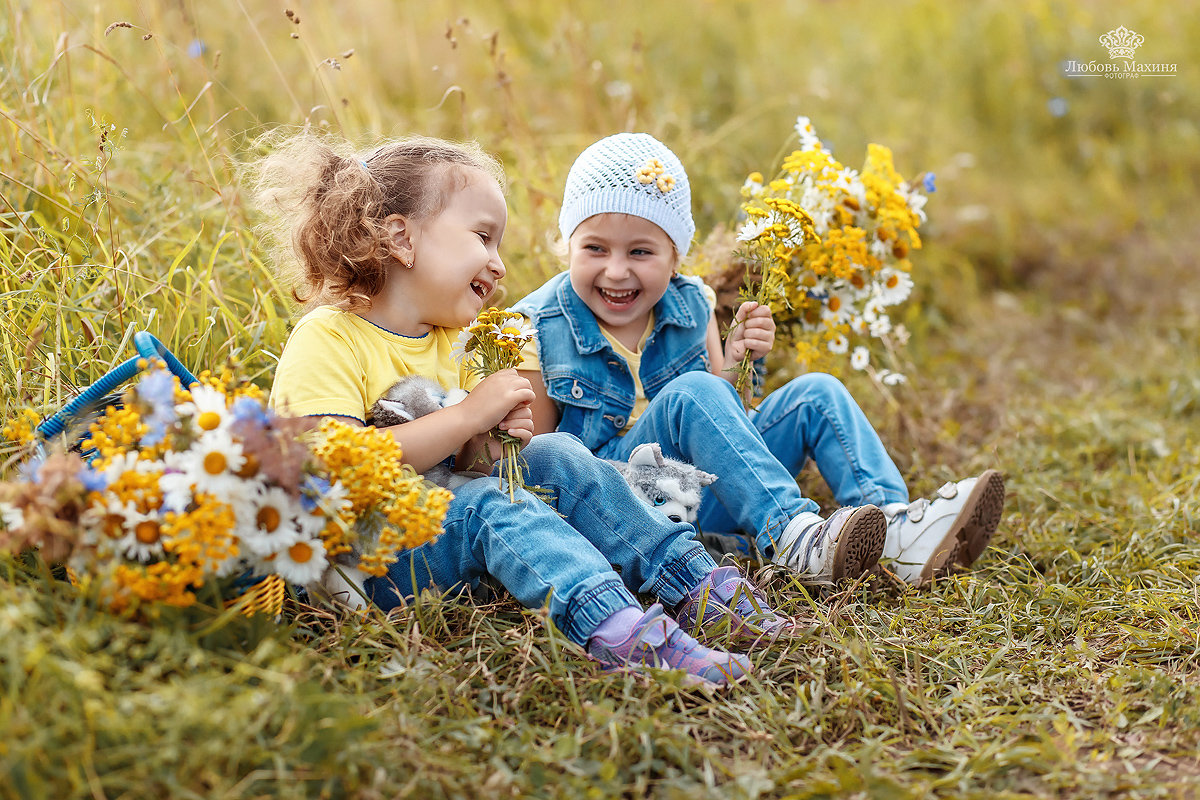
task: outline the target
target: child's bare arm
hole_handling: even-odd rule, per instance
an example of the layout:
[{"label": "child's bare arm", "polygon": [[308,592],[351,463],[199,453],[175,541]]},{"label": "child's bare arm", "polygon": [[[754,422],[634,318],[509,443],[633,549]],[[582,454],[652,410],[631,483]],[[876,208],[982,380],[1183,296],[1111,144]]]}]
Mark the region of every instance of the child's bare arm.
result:
[{"label": "child's bare arm", "polygon": [[724,370],[724,360],[723,347],[715,315],[710,314],[706,335],[706,343],[709,362],[709,371],[714,375],[725,377]]},{"label": "child's bare arm", "polygon": [[528,380],[534,392],[534,399],[530,405],[532,413],[533,429],[534,434],[550,433],[556,429],[559,419],[558,408],[548,394],[540,371],[519,370],[518,374]]},{"label": "child's bare arm", "polygon": [[404,460],[419,472],[423,472],[453,454],[465,454],[470,460],[482,460],[486,451],[482,437],[497,426],[526,442],[532,434],[528,407],[534,398],[529,382],[510,369],[498,372],[484,379],[459,403],[404,423],[383,429],[392,434],[402,447]]}]

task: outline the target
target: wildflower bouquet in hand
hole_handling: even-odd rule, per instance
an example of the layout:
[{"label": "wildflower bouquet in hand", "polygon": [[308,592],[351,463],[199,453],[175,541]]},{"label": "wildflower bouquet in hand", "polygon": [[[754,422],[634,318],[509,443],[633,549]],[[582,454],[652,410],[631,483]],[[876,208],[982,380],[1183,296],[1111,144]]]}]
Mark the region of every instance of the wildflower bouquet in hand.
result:
[{"label": "wildflower bouquet in hand", "polygon": [[[739,301],[756,301],[759,305],[769,307],[776,319],[790,308],[790,299],[796,280],[783,266],[801,253],[806,242],[815,240],[812,219],[797,204],[785,198],[766,198],[763,205],[770,210],[766,216],[754,215],[739,231],[738,240],[742,245],[741,257],[748,265],[739,295]],[[757,392],[758,373],[754,369],[752,354],[748,350],[738,365],[735,387],[745,406],[749,407],[751,399]],[[736,317],[729,330],[738,324]]]},{"label": "wildflower bouquet in hand", "polygon": [[[260,389],[250,384],[229,388],[230,376],[208,377],[186,390],[165,369],[152,369],[90,425],[78,452],[56,450],[47,456],[37,453],[20,468],[16,479],[0,483],[0,550],[16,553],[36,547],[47,561],[67,564],[74,581],[112,609],[151,608],[158,603],[187,608],[203,593],[219,606],[236,598],[247,612],[278,614],[287,584],[315,585],[335,561],[380,576],[402,551],[438,536],[451,493],[427,484],[402,462],[394,437],[327,419],[316,431],[308,420],[280,418],[264,407]],[[10,437],[31,439],[27,425],[13,424],[5,430]]]},{"label": "wildflower bouquet in hand", "polygon": [[[777,175],[766,182],[760,173],[752,173],[742,187],[742,209],[748,219],[739,232],[739,240],[752,246],[770,266],[783,270],[791,279],[783,301],[772,306],[783,339],[792,341],[799,362],[811,369],[832,357],[851,352],[850,366],[861,371],[869,368],[872,339],[887,347],[907,341],[907,331],[893,324],[887,310],[908,298],[913,285],[910,253],[922,246],[917,230],[925,220],[926,194],[903,179],[894,167],[890,149],[869,143],[866,163],[860,172],[840,164],[817,136],[808,117],[799,117],[795,126],[800,146],[785,158]],[[887,384],[902,382],[905,376],[883,369],[875,376]],[[926,193],[934,191],[932,175],[922,176],[921,186]],[[785,236],[784,228],[806,236]]]},{"label": "wildflower bouquet in hand", "polygon": [[[473,373],[485,377],[501,370],[514,368],[521,363],[521,351],[533,338],[535,330],[523,314],[514,311],[489,308],[481,312],[474,323],[460,333],[454,355]],[[502,443],[503,454],[500,463],[501,487],[507,489],[511,501],[515,502],[515,491],[517,487],[528,489],[523,478],[524,463],[520,454],[521,442],[518,438],[500,430],[493,430],[492,435]]]}]

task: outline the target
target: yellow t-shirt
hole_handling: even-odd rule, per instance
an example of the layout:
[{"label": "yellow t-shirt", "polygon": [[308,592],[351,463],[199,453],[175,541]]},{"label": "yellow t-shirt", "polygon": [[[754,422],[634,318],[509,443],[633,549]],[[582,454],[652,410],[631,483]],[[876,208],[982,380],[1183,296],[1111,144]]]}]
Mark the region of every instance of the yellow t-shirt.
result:
[{"label": "yellow t-shirt", "polygon": [[276,371],[269,402],[272,408],[287,416],[331,415],[348,416],[365,422],[369,409],[394,382],[405,375],[419,375],[435,380],[447,389],[461,388],[468,391],[478,383],[478,377],[469,373],[451,358],[459,329],[435,328],[423,336],[409,337],[386,330],[353,313],[323,305],[306,314],[297,324],[288,339]]},{"label": "yellow t-shirt", "polygon": [[636,351],[630,351],[605,328],[600,326],[601,332],[611,345],[618,356],[625,360],[632,376],[635,397],[633,409],[629,415],[627,425],[616,435],[621,436],[625,435],[648,405],[640,375],[640,364],[644,347],[648,338],[654,327],[655,315],[651,312],[645,329],[639,338]]},{"label": "yellow t-shirt", "polygon": [[[617,355],[625,360],[633,378],[635,396],[633,408],[626,425],[617,435],[622,436],[631,428],[648,405],[640,375],[640,364],[643,350],[647,340],[654,327],[655,316],[652,310],[649,316],[647,326],[639,339],[636,351],[631,351],[621,343],[602,325],[598,325],[601,332],[612,346]],[[540,361],[536,348],[536,341],[532,341],[522,350],[522,360],[518,367],[519,370],[540,371]],[[716,308],[716,292],[708,285],[702,283],[703,293],[708,302],[710,313]]]}]

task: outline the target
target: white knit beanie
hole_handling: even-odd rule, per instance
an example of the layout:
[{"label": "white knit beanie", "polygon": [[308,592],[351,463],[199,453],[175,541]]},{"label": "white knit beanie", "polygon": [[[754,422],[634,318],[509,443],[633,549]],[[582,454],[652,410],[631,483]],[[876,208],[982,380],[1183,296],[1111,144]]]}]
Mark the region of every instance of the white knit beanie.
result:
[{"label": "white knit beanie", "polygon": [[695,231],[691,210],[689,181],[682,163],[669,149],[650,135],[642,133],[621,133],[603,139],[588,147],[576,160],[568,174],[559,221],[561,235],[568,240],[580,223],[592,216],[603,213],[625,213],[645,219],[662,228],[674,243],[681,259],[687,254]]}]

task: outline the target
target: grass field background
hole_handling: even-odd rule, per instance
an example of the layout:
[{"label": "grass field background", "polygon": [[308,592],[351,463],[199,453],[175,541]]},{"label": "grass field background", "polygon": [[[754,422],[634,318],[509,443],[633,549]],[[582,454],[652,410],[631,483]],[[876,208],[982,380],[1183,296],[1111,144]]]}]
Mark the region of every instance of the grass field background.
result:
[{"label": "grass field background", "polygon": [[[0,29],[0,413],[50,412],[131,352],[131,332],[149,328],[192,368],[218,367],[231,355],[265,387],[296,310],[263,257],[237,173],[258,133],[278,125],[316,125],[364,144],[407,132],[476,139],[502,159],[509,176],[508,299],[516,299],[558,270],[552,239],[565,171],[583,146],[616,130],[646,130],[667,142],[688,166],[700,238],[733,222],[744,175],[775,166],[797,114],[809,115],[841,161],[856,165],[870,140],[891,146],[902,174],[937,173],[908,307],[910,382],[885,396],[859,375],[847,378],[917,494],[993,465],[1005,471],[1011,493],[1000,533],[975,569],[916,592],[878,581],[813,599],[781,573],[760,575],[773,602],[813,624],[807,637],[754,652],[755,678],[723,696],[704,696],[667,680],[601,674],[535,613],[508,602],[463,606],[428,597],[391,619],[340,619],[308,611],[279,626],[241,622],[210,633],[200,612],[166,614],[153,625],[108,616],[26,560],[0,559],[0,796],[25,797],[590,797],[1196,797],[1199,741],[1200,293],[1194,207],[1200,196],[1200,12],[1184,4],[1093,2],[884,2],[502,3],[32,2],[7,1]],[[1173,77],[1065,78],[1065,60],[1109,62],[1096,38],[1121,24],[1145,36],[1138,61],[1178,64]],[[827,503],[818,475],[802,474],[804,488]],[[775,381],[793,368],[783,355],[772,364]]]}]

